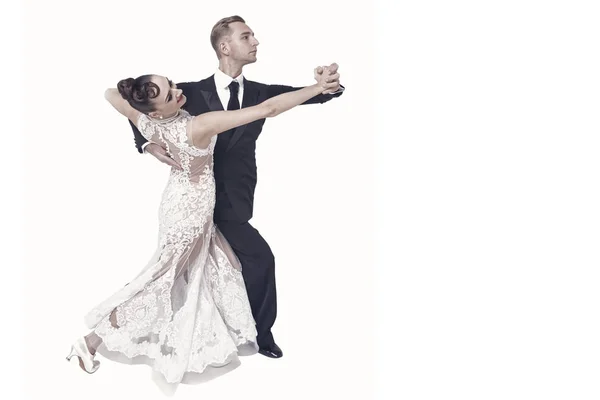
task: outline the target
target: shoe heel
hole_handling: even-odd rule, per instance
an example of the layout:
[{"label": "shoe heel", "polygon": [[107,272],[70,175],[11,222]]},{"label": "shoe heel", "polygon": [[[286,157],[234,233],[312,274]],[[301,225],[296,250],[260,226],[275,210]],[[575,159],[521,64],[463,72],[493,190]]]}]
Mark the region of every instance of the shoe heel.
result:
[{"label": "shoe heel", "polygon": [[71,350],[66,358],[68,362],[75,355],[78,359],[80,368],[86,372],[90,374],[96,372],[100,365],[100,362],[94,360],[94,356],[90,353],[85,342],[85,338],[80,338],[72,345]]},{"label": "shoe heel", "polygon": [[66,358],[67,361],[70,361],[73,356],[77,356],[77,353],[73,345],[71,348],[71,350],[69,354]]}]

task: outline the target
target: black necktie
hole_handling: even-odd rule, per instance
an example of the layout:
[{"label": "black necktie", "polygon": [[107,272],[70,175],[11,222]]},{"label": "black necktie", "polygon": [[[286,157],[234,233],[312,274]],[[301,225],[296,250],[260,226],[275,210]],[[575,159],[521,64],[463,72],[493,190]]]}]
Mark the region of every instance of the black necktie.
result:
[{"label": "black necktie", "polygon": [[227,110],[236,110],[240,109],[240,105],[238,97],[239,89],[239,84],[238,82],[234,80],[229,84],[230,98],[227,106]]},{"label": "black necktie", "polygon": [[[229,101],[227,106],[227,110],[239,110],[240,106],[238,97],[239,89],[239,83],[234,80],[228,86],[230,92],[230,96]],[[220,143],[228,143],[235,129],[235,128],[224,132],[219,135],[219,139]]]}]

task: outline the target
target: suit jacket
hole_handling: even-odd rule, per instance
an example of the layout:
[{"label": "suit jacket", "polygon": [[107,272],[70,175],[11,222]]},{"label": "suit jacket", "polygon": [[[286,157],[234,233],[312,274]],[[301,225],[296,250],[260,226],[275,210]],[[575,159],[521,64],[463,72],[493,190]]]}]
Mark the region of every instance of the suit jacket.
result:
[{"label": "suit jacket", "polygon": [[[214,173],[216,185],[216,203],[214,217],[215,222],[222,221],[237,221],[241,223],[246,222],[252,218],[254,195],[257,179],[255,153],[256,142],[262,130],[265,119],[261,119],[236,128],[218,135],[214,153]],[[201,81],[176,84],[188,99],[183,108],[193,116],[212,111],[222,111],[223,107],[218,96],[213,75]],[[242,104],[242,108],[258,104],[274,96],[301,88],[279,85],[268,85],[244,79],[244,90]],[[342,91],[329,95],[318,95],[302,104],[310,104],[323,103],[341,95]],[[142,154],[142,145],[147,141],[130,121],[134,134],[135,143],[138,150]]]}]

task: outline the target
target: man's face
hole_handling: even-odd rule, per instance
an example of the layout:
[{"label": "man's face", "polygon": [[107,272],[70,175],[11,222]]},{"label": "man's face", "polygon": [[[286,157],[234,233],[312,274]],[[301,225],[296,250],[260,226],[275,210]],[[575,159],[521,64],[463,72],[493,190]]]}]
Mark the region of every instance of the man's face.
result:
[{"label": "man's face", "polygon": [[229,56],[232,60],[240,62],[244,65],[256,62],[257,58],[257,47],[259,44],[258,40],[255,38],[254,33],[245,23],[239,22],[234,22],[229,25],[231,32],[227,43],[230,51]]}]

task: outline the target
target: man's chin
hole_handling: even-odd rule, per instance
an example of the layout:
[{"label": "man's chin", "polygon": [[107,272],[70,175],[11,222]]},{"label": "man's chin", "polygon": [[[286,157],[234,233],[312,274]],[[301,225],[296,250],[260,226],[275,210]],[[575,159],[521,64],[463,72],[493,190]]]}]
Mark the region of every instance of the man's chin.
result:
[{"label": "man's chin", "polygon": [[257,60],[257,58],[255,57],[251,58],[248,58],[242,61],[243,62],[242,66],[246,66],[246,65],[255,63]]}]

